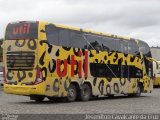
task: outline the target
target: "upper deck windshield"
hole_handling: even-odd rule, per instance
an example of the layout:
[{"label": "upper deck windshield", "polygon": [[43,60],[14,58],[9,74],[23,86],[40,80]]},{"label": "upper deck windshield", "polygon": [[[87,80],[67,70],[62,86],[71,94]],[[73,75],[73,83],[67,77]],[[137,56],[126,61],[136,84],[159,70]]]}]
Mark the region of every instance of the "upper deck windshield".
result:
[{"label": "upper deck windshield", "polygon": [[9,23],[6,29],[5,38],[5,40],[11,40],[26,39],[37,39],[38,37],[38,22],[19,22],[15,23]]},{"label": "upper deck windshield", "polygon": [[150,48],[147,43],[144,42],[139,40],[138,43],[140,50],[142,53],[144,55],[148,57],[151,57],[151,53]]}]

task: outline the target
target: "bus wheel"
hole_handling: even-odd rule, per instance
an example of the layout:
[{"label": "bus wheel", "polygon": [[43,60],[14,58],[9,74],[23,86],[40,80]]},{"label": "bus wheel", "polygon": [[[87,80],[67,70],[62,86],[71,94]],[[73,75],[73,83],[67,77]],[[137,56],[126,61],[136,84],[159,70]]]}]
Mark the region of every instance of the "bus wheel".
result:
[{"label": "bus wheel", "polygon": [[72,102],[75,101],[76,97],[77,99],[77,90],[75,85],[74,84],[70,84],[69,88],[68,89],[68,93],[67,100],[68,102]]},{"label": "bus wheel", "polygon": [[91,97],[91,89],[89,85],[87,84],[83,84],[82,88],[80,92],[80,100],[84,101],[88,101]]},{"label": "bus wheel", "polygon": [[135,97],[140,97],[141,96],[142,88],[142,87],[139,83],[137,86],[136,94],[135,92]]},{"label": "bus wheel", "polygon": [[141,84],[138,84],[137,87],[136,93],[128,94],[128,97],[140,97],[143,89]]},{"label": "bus wheel", "polygon": [[43,101],[45,97],[43,96],[31,96],[30,98],[31,100],[35,100],[37,102],[42,102]]}]

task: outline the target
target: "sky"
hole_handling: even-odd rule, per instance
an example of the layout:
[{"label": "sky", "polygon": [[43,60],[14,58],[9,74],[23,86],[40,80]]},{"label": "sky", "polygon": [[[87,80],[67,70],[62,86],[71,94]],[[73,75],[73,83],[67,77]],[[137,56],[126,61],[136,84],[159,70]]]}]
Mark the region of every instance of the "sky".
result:
[{"label": "sky", "polygon": [[30,20],[39,21],[46,21],[60,24],[69,25],[85,29],[89,29],[101,32],[104,32],[118,35],[127,36],[134,38],[140,39],[147,42],[151,46],[160,46],[160,0],[0,0],[0,37],[1,39],[4,35],[6,25],[10,22],[17,21],[26,21]]}]

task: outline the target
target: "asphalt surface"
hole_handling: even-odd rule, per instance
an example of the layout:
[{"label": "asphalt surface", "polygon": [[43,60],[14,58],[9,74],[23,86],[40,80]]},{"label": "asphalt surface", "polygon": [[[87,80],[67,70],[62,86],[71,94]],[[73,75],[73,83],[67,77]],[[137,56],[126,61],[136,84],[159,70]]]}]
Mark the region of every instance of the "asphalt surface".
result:
[{"label": "asphalt surface", "polygon": [[137,114],[141,113],[145,114],[154,113],[160,113],[160,88],[155,88],[157,89],[154,89],[153,93],[142,94],[142,96],[138,98],[133,98],[125,96],[117,96],[113,98],[107,98],[109,97],[95,99],[87,102],[84,102],[78,101],[70,103],[58,102],[50,101],[46,99],[41,103],[37,103],[33,101],[31,101],[29,97],[12,95],[7,94],[3,93],[4,92],[0,90],[0,114],[8,113],[13,114],[93,114],[97,113],[112,114],[116,113],[123,114],[128,113]]}]

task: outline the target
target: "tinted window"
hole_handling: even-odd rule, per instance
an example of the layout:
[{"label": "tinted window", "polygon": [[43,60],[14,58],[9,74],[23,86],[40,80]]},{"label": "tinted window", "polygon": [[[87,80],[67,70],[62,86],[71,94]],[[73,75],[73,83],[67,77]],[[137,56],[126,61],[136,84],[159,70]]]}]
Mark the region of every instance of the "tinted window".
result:
[{"label": "tinted window", "polygon": [[87,43],[83,36],[81,32],[75,31],[71,31],[71,41],[70,39],[71,43],[70,41],[71,46],[78,48],[82,48],[82,49],[86,48],[87,44]]},{"label": "tinted window", "polygon": [[84,49],[87,44],[86,40],[84,40],[84,37],[83,37],[81,32],[69,30],[67,29],[58,28],[51,24],[52,25],[47,25],[46,27],[46,31],[47,39],[50,44],[56,45],[69,47],[82,48]]},{"label": "tinted window", "polygon": [[70,31],[65,29],[60,29],[59,32],[59,43],[62,47],[63,46],[69,47],[70,45]]},{"label": "tinted window", "polygon": [[134,40],[130,40],[128,41],[129,45],[128,43],[129,47],[128,45],[128,51],[130,54],[137,55],[139,54],[139,48],[137,44]]},{"label": "tinted window", "polygon": [[103,37],[102,40],[102,44],[103,50],[108,51],[115,51],[116,49],[116,41],[112,38],[107,37]]},{"label": "tinted window", "polygon": [[151,57],[151,54],[150,49],[148,45],[149,44],[147,44],[144,42],[139,40],[138,43],[138,47],[139,45],[140,50],[142,53],[144,55],[148,57]]},{"label": "tinted window", "polygon": [[89,42],[88,45],[88,49],[93,49],[98,50],[96,51],[102,50],[102,46],[101,41],[102,38],[97,36],[90,35],[86,35],[87,41]]},{"label": "tinted window", "polygon": [[139,49],[137,43],[133,40],[123,40],[117,39],[116,43],[117,49],[117,51],[127,54],[139,55]]},{"label": "tinted window", "polygon": [[46,25],[46,29],[45,27],[47,39],[50,44],[59,45],[59,29],[53,25]]},{"label": "tinted window", "polygon": [[142,77],[142,70],[137,68],[134,66],[129,66],[129,73],[128,70],[128,65],[124,65],[108,64],[109,65],[98,63],[90,63],[90,71],[92,76],[97,77],[103,77],[114,78],[118,77],[116,78],[122,78],[120,77],[126,78],[130,77],[131,78],[138,78]]},{"label": "tinted window", "polygon": [[117,51],[123,53],[128,54],[128,41],[123,40],[119,39],[115,39],[116,41],[116,47]]},{"label": "tinted window", "polygon": [[7,40],[18,39],[37,39],[38,37],[38,23],[34,22],[20,22],[16,23],[9,23],[6,29],[5,39]]},{"label": "tinted window", "polygon": [[109,65],[98,63],[90,63],[90,67],[91,75],[95,77],[111,77],[115,78],[116,77],[120,77],[121,73],[120,75],[121,72],[119,71],[120,69],[120,67],[116,65]]},{"label": "tinted window", "polygon": [[122,48],[122,53],[128,54],[129,52],[129,45],[128,41],[122,40],[124,41],[121,40],[122,45],[123,43]]}]

